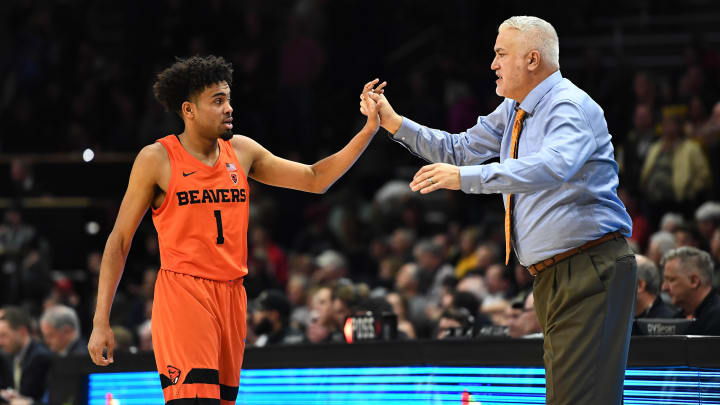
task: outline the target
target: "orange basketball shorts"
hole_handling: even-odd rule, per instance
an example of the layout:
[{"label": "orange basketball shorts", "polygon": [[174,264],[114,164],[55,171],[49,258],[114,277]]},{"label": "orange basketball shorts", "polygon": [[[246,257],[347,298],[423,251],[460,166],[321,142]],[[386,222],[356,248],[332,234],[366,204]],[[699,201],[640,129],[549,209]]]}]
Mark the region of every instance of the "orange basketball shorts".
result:
[{"label": "orange basketball shorts", "polygon": [[247,301],[245,290],[241,279],[230,281],[215,281],[161,269],[156,280],[151,326],[154,353],[166,404],[171,405],[234,405],[236,400],[245,345]]}]

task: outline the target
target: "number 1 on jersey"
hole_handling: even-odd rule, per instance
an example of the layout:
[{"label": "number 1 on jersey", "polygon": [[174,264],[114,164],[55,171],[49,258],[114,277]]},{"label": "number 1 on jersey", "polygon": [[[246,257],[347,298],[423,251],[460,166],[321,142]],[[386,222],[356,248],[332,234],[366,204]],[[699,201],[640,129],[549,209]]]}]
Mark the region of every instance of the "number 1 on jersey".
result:
[{"label": "number 1 on jersey", "polygon": [[214,210],[214,215],[216,220],[217,230],[217,244],[224,244],[223,228],[222,224],[221,211],[219,210]]}]

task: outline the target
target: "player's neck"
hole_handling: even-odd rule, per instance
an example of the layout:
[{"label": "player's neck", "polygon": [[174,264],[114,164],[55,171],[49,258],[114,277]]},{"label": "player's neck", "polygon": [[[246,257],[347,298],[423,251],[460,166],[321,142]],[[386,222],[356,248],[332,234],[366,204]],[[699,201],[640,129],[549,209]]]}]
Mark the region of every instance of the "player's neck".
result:
[{"label": "player's neck", "polygon": [[204,137],[186,129],[187,130],[177,136],[186,151],[201,161],[212,166],[217,159],[219,152],[218,141],[218,137],[212,138]]}]

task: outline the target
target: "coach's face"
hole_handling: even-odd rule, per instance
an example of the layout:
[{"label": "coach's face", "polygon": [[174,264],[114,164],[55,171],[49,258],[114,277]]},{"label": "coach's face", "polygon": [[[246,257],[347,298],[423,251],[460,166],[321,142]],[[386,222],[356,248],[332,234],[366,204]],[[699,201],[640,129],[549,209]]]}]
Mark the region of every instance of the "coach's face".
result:
[{"label": "coach's face", "polygon": [[495,72],[498,78],[496,81],[496,92],[499,96],[509,98],[521,102],[532,88],[531,83],[530,68],[531,64],[524,34],[516,29],[508,28],[502,30],[497,37],[494,49],[495,57],[491,65],[491,69]]}]

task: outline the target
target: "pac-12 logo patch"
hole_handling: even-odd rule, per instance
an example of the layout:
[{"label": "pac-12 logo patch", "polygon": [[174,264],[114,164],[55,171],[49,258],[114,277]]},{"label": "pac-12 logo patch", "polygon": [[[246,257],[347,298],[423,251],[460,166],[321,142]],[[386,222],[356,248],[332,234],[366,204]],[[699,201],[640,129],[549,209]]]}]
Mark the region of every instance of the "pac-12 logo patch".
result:
[{"label": "pac-12 logo patch", "polygon": [[173,385],[177,384],[179,380],[181,373],[181,371],[177,368],[173,366],[169,365],[167,367],[170,380]]},{"label": "pac-12 logo patch", "polygon": [[233,183],[236,184],[238,183],[238,177],[237,173],[233,173],[235,172],[231,173],[230,172],[230,177]]}]

